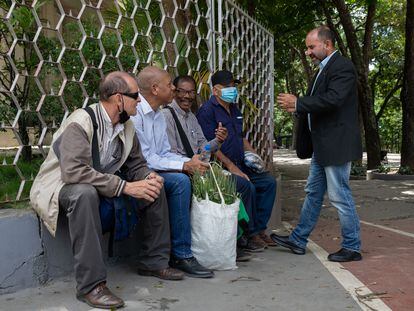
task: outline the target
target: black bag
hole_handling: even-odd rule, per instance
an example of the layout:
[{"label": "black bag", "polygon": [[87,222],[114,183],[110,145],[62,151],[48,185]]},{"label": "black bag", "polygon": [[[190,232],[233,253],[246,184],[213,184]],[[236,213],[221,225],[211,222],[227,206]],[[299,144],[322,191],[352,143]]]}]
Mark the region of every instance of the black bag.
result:
[{"label": "black bag", "polygon": [[296,150],[297,156],[301,159],[307,159],[312,157],[313,151],[311,132],[310,133],[308,122],[308,114],[298,114],[297,116],[298,118],[296,132]]}]

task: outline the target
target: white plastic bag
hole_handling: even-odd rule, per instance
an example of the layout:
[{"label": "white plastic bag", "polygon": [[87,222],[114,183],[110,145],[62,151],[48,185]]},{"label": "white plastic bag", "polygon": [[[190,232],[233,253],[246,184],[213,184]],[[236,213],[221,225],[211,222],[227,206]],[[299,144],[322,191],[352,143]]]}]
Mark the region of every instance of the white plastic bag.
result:
[{"label": "white plastic bag", "polygon": [[194,255],[200,264],[210,269],[219,270],[232,270],[237,268],[236,263],[236,251],[237,235],[238,215],[240,200],[236,199],[234,203],[229,205],[225,204],[223,196],[218,186],[213,171],[213,175],[222,203],[220,204],[213,202],[208,199],[208,194],[206,200],[198,200],[194,195],[192,199],[191,218],[192,247],[191,248]]}]

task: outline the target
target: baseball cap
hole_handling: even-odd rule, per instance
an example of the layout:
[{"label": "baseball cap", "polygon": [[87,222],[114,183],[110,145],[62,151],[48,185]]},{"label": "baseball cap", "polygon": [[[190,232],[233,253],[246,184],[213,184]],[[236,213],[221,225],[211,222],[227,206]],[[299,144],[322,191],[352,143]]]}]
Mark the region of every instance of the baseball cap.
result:
[{"label": "baseball cap", "polygon": [[211,78],[212,84],[213,86],[219,84],[223,85],[224,86],[228,85],[232,82],[239,84],[241,81],[233,78],[233,74],[229,71],[225,70],[222,70],[215,72]]}]

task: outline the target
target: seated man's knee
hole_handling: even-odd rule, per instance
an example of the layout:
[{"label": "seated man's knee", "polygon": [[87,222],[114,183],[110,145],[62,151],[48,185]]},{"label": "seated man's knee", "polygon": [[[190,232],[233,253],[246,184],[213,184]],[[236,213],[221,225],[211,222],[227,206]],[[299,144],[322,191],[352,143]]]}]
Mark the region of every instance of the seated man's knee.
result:
[{"label": "seated man's knee", "polygon": [[178,173],[176,177],[176,183],[183,186],[184,187],[189,186],[191,185],[191,181],[189,177],[185,174],[181,173]]},{"label": "seated man's knee", "polygon": [[191,191],[191,181],[189,177],[185,174],[181,173],[177,173],[175,177],[175,186],[183,191]]},{"label": "seated man's knee", "polygon": [[180,194],[181,195],[185,193],[190,193],[191,191],[191,183],[190,179],[186,174],[180,173],[172,173],[166,176],[166,180],[164,184],[165,186],[165,190],[168,196],[173,194],[174,195]]},{"label": "seated man's knee", "polygon": [[83,200],[94,200],[99,201],[99,197],[98,193],[96,189],[93,185],[89,184],[73,184],[71,185],[67,185],[64,187],[70,187],[70,192],[72,197],[72,194],[74,198],[79,198]]},{"label": "seated man's knee", "polygon": [[254,187],[254,185],[248,180],[239,176],[238,176],[234,178],[236,178],[236,183],[237,191],[240,192],[251,192]]}]

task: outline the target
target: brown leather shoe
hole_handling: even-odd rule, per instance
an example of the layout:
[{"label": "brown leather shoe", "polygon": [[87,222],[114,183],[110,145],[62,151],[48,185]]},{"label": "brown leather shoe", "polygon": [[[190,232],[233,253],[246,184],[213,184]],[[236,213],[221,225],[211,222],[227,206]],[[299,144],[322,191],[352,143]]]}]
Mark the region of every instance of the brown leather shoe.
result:
[{"label": "brown leather shoe", "polygon": [[94,289],[87,294],[83,295],[77,295],[77,299],[88,304],[90,306],[95,308],[108,309],[114,309],[119,308],[124,306],[124,301],[112,293],[105,284],[104,282],[97,284]]},{"label": "brown leather shoe", "polygon": [[247,245],[243,247],[244,250],[248,252],[262,252],[267,246],[265,242],[258,236],[260,235],[257,235],[250,237],[247,242]]},{"label": "brown leather shoe", "polygon": [[265,242],[267,246],[269,246],[274,247],[278,245],[263,231],[259,233],[260,238]]},{"label": "brown leather shoe", "polygon": [[166,280],[181,280],[184,278],[184,274],[182,271],[172,268],[168,267],[163,269],[157,270],[148,270],[138,269],[138,273],[139,275],[148,276],[153,276]]}]

